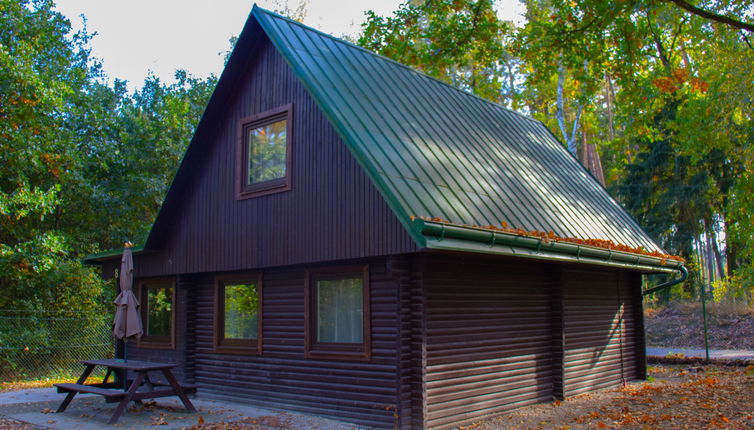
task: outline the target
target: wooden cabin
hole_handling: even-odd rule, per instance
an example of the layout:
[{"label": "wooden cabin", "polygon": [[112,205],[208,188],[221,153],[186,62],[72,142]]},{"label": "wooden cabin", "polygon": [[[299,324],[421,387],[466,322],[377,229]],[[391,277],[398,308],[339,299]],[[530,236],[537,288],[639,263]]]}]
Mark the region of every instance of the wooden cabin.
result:
[{"label": "wooden cabin", "polygon": [[[678,267],[564,148],[542,123],[454,88],[393,61],[254,6],[145,243],[135,251],[134,264],[146,335],[128,350],[131,359],[179,362],[183,380],[197,384],[200,396],[316,414],[376,428],[452,428],[511,409],[646,378],[641,288],[641,274],[671,271]],[[110,277],[118,266],[118,251],[88,257]]]}]

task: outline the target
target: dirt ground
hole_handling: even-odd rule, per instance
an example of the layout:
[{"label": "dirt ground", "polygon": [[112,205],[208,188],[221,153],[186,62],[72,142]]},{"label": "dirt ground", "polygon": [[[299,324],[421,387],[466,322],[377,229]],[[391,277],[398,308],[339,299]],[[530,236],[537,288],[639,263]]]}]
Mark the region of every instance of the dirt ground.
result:
[{"label": "dirt ground", "polygon": [[[688,303],[678,302],[662,308],[649,308],[645,310],[645,320],[647,340],[647,344],[651,346],[671,347],[704,348],[703,321],[701,305],[697,303]],[[754,349],[754,306],[723,304],[710,304],[707,309],[708,315],[707,319],[710,347],[714,349],[749,350]]]},{"label": "dirt ground", "polygon": [[565,401],[524,408],[491,420],[476,423],[462,429],[487,430],[512,429],[554,429],[567,430],[590,429],[690,429],[754,429],[754,368],[712,366],[694,367],[687,365],[650,366],[648,381],[573,397]]},{"label": "dirt ground", "polygon": [[37,429],[38,427],[15,420],[0,417],[0,430],[28,430]]},{"label": "dirt ground", "polygon": [[[660,365],[649,367],[649,381],[629,384],[623,387],[576,396],[565,401],[527,407],[493,419],[478,422],[461,428],[462,430],[543,429],[571,430],[590,429],[620,429],[633,430],[720,429],[731,430],[754,429],[754,367],[700,366],[680,365]],[[306,430],[296,425],[283,414],[277,416],[245,418],[232,422],[198,424],[185,430]],[[31,429],[35,427],[0,417],[0,430],[21,429]]]}]

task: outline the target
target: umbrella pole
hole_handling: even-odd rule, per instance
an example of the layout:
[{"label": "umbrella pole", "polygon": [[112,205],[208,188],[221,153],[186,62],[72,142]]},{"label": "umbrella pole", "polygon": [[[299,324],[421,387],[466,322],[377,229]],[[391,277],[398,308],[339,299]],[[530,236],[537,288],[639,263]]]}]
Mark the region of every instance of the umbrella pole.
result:
[{"label": "umbrella pole", "polygon": [[[127,339],[124,338],[124,362],[128,362],[127,361],[128,344]],[[123,386],[124,390],[127,390],[127,370],[123,369]]]}]

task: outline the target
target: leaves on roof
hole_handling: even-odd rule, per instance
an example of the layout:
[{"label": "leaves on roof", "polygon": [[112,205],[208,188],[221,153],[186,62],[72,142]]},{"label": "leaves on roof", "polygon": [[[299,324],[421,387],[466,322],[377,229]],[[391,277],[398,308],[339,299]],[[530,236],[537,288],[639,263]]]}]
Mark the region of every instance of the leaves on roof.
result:
[{"label": "leaves on roof", "polygon": [[611,240],[592,238],[585,239],[570,237],[563,237],[556,234],[552,231],[546,232],[535,230],[526,230],[519,228],[513,228],[508,226],[507,222],[501,221],[500,226],[488,225],[483,226],[466,224],[454,223],[437,217],[421,216],[411,216],[412,220],[417,218],[427,221],[462,227],[467,227],[511,234],[542,239],[544,243],[553,242],[564,242],[629,253],[649,256],[661,259],[661,264],[665,264],[665,260],[672,260],[682,262],[686,261],[681,257],[655,251],[649,251],[642,247],[634,247],[623,244],[616,243]]}]

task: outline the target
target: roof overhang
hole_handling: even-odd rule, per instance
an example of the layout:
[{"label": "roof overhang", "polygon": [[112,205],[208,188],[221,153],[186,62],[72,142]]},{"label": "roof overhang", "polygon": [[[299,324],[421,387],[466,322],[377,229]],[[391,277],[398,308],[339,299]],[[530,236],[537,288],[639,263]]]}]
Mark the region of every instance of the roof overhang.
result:
[{"label": "roof overhang", "polygon": [[579,244],[480,228],[425,220],[416,218],[413,222],[416,229],[422,234],[426,241],[425,248],[430,249],[505,255],[556,262],[588,264],[636,270],[646,273],[675,273],[683,265],[681,261]]},{"label": "roof overhang", "polygon": [[[95,265],[100,265],[110,261],[119,260],[123,253],[123,248],[118,248],[114,249],[108,250],[88,255],[82,260],[84,264]],[[133,255],[138,255],[144,253],[145,245],[138,245],[131,248]]]}]

